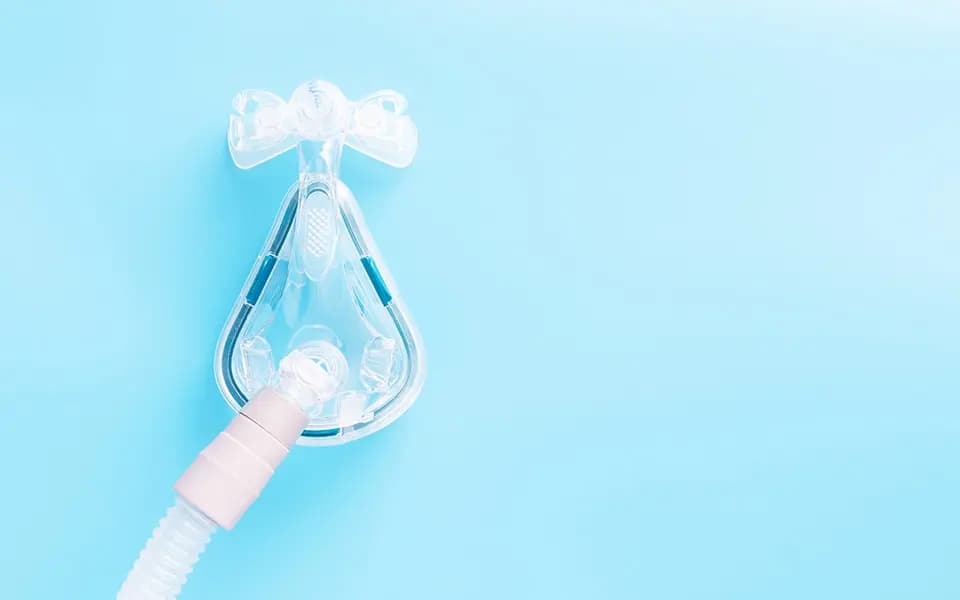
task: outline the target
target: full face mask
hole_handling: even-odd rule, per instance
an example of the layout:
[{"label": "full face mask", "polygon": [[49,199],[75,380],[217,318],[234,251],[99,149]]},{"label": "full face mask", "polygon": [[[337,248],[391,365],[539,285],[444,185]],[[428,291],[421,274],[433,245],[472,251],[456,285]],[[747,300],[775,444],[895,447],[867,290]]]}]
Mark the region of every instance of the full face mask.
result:
[{"label": "full face mask", "polygon": [[240,414],[205,448],[173,486],[178,497],[148,541],[116,597],[121,600],[174,599],[217,527],[231,529],[257,497],[294,444],[337,444],[369,434],[391,423],[412,404],[423,382],[424,366],[419,337],[377,252],[351,192],[338,178],[339,158],[344,144],[398,168],[409,165],[417,148],[417,131],[405,112],[406,100],[394,91],[380,91],[353,103],[336,86],[320,80],[301,85],[288,102],[266,91],[245,91],[236,96],[227,134],[230,153],[238,167],[250,168],[295,147],[300,155],[299,179],[287,192],[271,232],[237,300],[217,347],[215,370],[222,395]]},{"label": "full face mask", "polygon": [[284,198],[273,229],[239,296],[219,342],[215,368],[219,388],[229,404],[238,410],[258,391],[276,381],[279,358],[297,349],[329,370],[342,382],[336,396],[313,411],[299,444],[336,444],[361,437],[388,425],[409,407],[422,387],[424,365],[419,336],[376,249],[351,191],[338,179],[339,160],[344,145],[398,168],[410,165],[417,148],[417,130],[406,112],[406,98],[394,91],[378,91],[358,101],[349,101],[337,87],[323,80],[302,84],[287,102],[265,90],[245,91],[236,96],[228,132],[229,151],[237,167],[248,169],[295,147],[299,155],[299,178]]}]

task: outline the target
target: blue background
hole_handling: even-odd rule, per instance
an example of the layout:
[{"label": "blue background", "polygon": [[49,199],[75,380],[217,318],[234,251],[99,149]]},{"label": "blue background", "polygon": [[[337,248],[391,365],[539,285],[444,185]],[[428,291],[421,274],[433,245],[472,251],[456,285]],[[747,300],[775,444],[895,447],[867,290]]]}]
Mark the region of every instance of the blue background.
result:
[{"label": "blue background", "polygon": [[214,538],[182,598],[645,598],[668,599],[956,598],[960,595],[958,310],[960,238],[960,81],[960,9],[948,2],[737,2],[677,1],[239,2],[217,1],[145,3],[8,2],[0,11],[0,246],[3,250],[0,451],[5,488],[0,501],[0,571],[4,598],[111,598],[172,495],[171,482],[231,417],[214,384],[211,365],[216,338],[296,169],[293,155],[244,173],[229,161],[223,137],[231,98],[239,88],[260,87],[286,95],[310,77],[335,81],[353,98],[389,86],[407,94],[422,143],[413,167],[400,172],[351,152],[342,168],[427,345],[430,372],[421,398],[401,420],[377,435],[339,448],[296,450],[237,530]]}]

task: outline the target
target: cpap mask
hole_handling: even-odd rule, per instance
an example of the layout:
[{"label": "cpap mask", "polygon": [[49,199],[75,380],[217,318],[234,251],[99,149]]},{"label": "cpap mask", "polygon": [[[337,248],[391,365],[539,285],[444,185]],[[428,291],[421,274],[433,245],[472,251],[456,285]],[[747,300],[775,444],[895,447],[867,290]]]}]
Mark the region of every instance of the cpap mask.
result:
[{"label": "cpap mask", "polygon": [[270,234],[234,306],[218,344],[215,361],[216,382],[225,399],[240,414],[201,453],[174,486],[178,496],[138,558],[117,596],[118,600],[175,598],[217,526],[231,529],[256,498],[293,445],[334,445],[365,436],[393,422],[413,403],[424,381],[424,362],[418,334],[377,252],[352,193],[338,178],[340,154],[345,145],[398,168],[410,165],[417,148],[417,130],[406,112],[406,99],[396,91],[379,91],[358,101],[349,101],[335,85],[321,80],[302,84],[288,101],[264,90],[243,91],[235,97],[227,137],[231,157],[238,168],[251,168],[295,147],[299,154],[299,178],[286,194]]},{"label": "cpap mask", "polygon": [[228,141],[232,158],[239,168],[251,168],[297,146],[300,160],[299,180],[286,195],[271,233],[235,305],[219,343],[215,366],[218,385],[225,398],[237,411],[262,388],[276,381],[279,358],[297,348],[329,370],[343,382],[336,396],[315,409],[299,441],[307,445],[337,444],[366,435],[391,423],[413,402],[423,382],[423,365],[419,337],[381,261],[351,191],[336,177],[343,144],[398,168],[409,166],[417,149],[417,131],[405,112],[406,98],[393,91],[380,91],[356,102],[348,101],[337,87],[321,80],[300,85],[289,102],[265,91],[243,91],[234,100],[235,113],[230,118]]}]

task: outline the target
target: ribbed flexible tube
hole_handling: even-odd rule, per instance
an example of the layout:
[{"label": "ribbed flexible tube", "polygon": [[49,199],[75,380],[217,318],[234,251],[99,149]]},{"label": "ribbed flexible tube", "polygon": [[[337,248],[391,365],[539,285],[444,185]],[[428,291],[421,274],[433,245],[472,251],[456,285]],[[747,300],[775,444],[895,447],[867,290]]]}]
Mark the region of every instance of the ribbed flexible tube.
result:
[{"label": "ribbed flexible tube", "polygon": [[179,496],[161,520],[138,557],[117,595],[117,600],[175,600],[186,580],[218,525]]}]

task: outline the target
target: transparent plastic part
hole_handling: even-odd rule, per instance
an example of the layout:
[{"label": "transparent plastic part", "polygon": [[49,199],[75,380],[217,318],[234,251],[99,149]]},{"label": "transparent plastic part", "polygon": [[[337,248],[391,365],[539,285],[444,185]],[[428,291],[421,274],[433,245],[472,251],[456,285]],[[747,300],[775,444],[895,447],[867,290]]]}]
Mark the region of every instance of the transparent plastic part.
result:
[{"label": "transparent plastic part", "polygon": [[320,445],[341,443],[371,433],[391,423],[411,405],[423,384],[424,366],[420,338],[373,243],[351,191],[337,178],[341,149],[346,145],[396,167],[408,166],[417,150],[416,128],[405,112],[406,100],[397,92],[381,91],[356,102],[348,101],[335,85],[317,80],[299,86],[289,102],[265,91],[244,91],[236,96],[228,133],[228,144],[235,163],[242,168],[252,167],[297,146],[300,156],[299,180],[287,192],[270,234],[238,298],[218,344],[215,368],[218,384],[226,400],[237,410],[265,386],[278,384],[278,359],[298,350],[331,373],[341,382],[335,397],[314,409],[299,443]]}]

